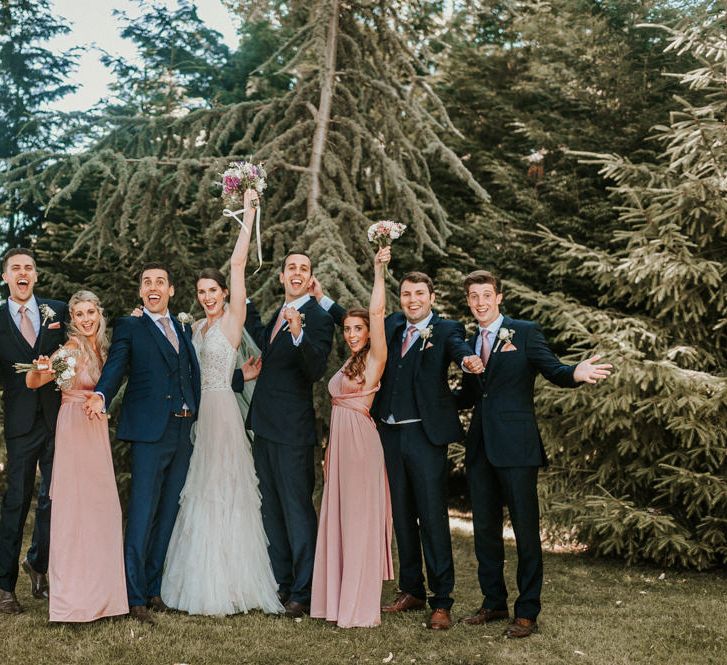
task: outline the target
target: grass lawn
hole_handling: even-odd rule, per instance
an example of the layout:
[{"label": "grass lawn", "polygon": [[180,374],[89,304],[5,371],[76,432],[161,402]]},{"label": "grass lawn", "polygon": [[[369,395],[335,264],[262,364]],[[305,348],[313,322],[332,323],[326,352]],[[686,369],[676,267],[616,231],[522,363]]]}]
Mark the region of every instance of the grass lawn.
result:
[{"label": "grass lawn", "polygon": [[[33,599],[22,572],[17,595],[27,611],[18,617],[0,615],[0,661],[1,665],[114,663],[119,665],[230,664],[255,663],[276,664],[423,663],[543,664],[547,663],[624,664],[727,664],[727,575],[667,571],[646,567],[627,567],[618,562],[593,560],[582,554],[547,554],[545,558],[545,584],[539,634],[524,640],[507,640],[501,636],[504,622],[481,627],[458,625],[448,632],[437,633],[424,629],[425,611],[384,617],[382,627],[375,629],[341,629],[307,618],[299,622],[257,614],[216,619],[179,615],[159,617],[158,626],[146,627],[127,619],[100,622],[90,625],[48,625],[46,603]],[[470,536],[454,531],[457,582],[453,612],[457,618],[480,606],[480,598]],[[515,550],[511,543],[507,548],[509,588],[514,589]],[[394,583],[385,584],[384,598],[393,595]]]}]

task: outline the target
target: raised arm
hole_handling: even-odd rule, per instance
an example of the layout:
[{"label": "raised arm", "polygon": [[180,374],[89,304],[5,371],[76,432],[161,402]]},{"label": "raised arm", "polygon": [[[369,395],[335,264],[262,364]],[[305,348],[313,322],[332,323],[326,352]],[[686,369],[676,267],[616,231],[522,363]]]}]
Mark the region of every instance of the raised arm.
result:
[{"label": "raised arm", "polygon": [[385,280],[385,269],[391,258],[391,247],[382,247],[376,254],[374,260],[374,281],[369,306],[370,329],[369,334],[370,348],[366,365],[366,380],[367,386],[374,385],[378,382],[385,368],[387,357],[387,348],[385,332],[385,315],[386,303]]},{"label": "raised arm", "polygon": [[237,348],[240,343],[246,316],[246,305],[245,270],[251,235],[256,212],[255,206],[258,202],[258,193],[252,189],[247,189],[244,195],[244,214],[243,221],[245,226],[241,226],[237,240],[230,260],[230,276],[229,303],[226,315],[223,319],[221,325],[224,333],[232,345]]}]

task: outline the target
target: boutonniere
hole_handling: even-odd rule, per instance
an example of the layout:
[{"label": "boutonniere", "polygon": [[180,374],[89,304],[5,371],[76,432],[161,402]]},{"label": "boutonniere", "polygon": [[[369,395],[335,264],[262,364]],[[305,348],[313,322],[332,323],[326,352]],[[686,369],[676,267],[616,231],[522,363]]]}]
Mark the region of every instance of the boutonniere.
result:
[{"label": "boutonniere", "polygon": [[191,314],[184,312],[180,312],[177,316],[177,318],[182,327],[183,332],[187,324],[191,326],[194,322],[194,319]]},{"label": "boutonniere", "polygon": [[512,341],[516,331],[513,329],[502,327],[498,330],[497,336],[499,341],[499,349],[503,351],[508,351],[517,350]]},{"label": "boutonniere", "polygon": [[430,343],[427,345],[427,340],[432,336],[433,332],[433,327],[434,326],[430,325],[420,331],[420,337],[422,340],[422,344],[419,351],[423,351],[427,348],[430,348],[434,345]]},{"label": "boutonniere", "polygon": [[41,326],[45,326],[48,321],[55,319],[56,313],[48,304],[44,303],[39,306],[39,310],[43,318]]}]

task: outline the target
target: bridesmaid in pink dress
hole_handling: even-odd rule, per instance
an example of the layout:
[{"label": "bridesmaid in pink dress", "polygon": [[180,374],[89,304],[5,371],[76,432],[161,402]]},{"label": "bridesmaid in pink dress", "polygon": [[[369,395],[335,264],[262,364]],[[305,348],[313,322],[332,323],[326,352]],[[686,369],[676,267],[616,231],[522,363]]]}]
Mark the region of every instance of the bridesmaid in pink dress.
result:
[{"label": "bridesmaid in pink dress", "polygon": [[390,247],[380,249],[375,258],[375,279],[369,309],[357,308],[348,311],[343,322],[344,337],[352,355],[328,384],[333,406],[325,468],[325,483],[320,515],[312,587],[311,616],[334,622],[340,627],[371,627],[380,625],[380,605],[383,580],[393,578],[391,547],[392,522],[389,489],[382,446],[376,427],[369,412],[388,358],[384,328],[385,300],[385,267],[390,259]]},{"label": "bridesmaid in pink dress", "polygon": [[[97,297],[89,291],[79,291],[70,299],[69,308],[71,318],[68,341],[65,346],[76,357],[75,375],[61,382],[62,402],[58,417],[51,487],[52,508],[49,565],[49,620],[60,622],[89,622],[104,617],[128,614],[123,555],[122,518],[111,453],[107,419],[89,418],[83,409],[86,398],[95,386],[108,350],[103,310]],[[35,389],[55,379],[48,357],[39,357],[35,364],[49,369],[27,373],[27,386]]]}]

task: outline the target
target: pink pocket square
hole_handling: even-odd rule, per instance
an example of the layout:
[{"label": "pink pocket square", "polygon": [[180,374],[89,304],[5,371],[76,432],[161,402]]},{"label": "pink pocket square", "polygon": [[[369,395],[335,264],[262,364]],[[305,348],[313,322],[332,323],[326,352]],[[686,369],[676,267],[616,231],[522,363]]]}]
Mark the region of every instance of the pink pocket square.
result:
[{"label": "pink pocket square", "polygon": [[59,329],[61,328],[61,323],[59,322],[53,322],[48,325],[48,329],[50,330]]},{"label": "pink pocket square", "polygon": [[516,351],[517,347],[513,344],[510,342],[506,343],[501,350],[501,352],[507,352]]},{"label": "pink pocket square", "polygon": [[433,346],[434,345],[430,342],[427,342],[425,348],[426,349],[432,348]]}]

